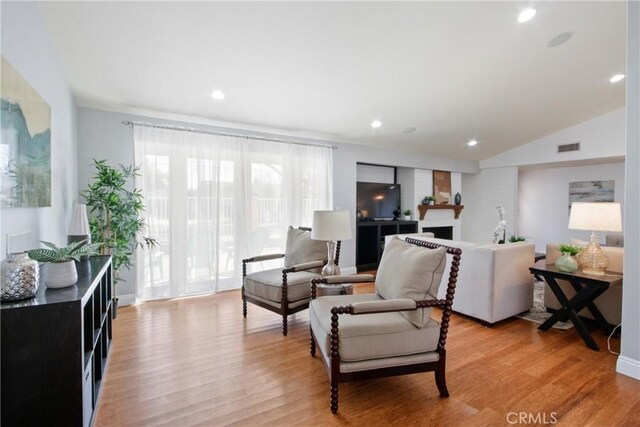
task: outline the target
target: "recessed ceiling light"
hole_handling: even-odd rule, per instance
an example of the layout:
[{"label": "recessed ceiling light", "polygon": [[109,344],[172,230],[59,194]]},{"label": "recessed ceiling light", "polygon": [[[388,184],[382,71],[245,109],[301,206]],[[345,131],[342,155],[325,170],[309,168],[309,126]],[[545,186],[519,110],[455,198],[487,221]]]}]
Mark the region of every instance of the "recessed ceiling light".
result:
[{"label": "recessed ceiling light", "polygon": [[222,100],[225,98],[225,94],[221,91],[219,90],[215,90],[211,93],[211,97],[215,100]]},{"label": "recessed ceiling light", "polygon": [[474,146],[478,144],[478,141],[474,139],[472,140],[471,140],[466,144],[469,146]]},{"label": "recessed ceiling light", "polygon": [[549,47],[556,47],[561,45],[567,42],[572,36],[572,32],[565,32],[559,34],[550,40],[547,45]]},{"label": "recessed ceiling light", "polygon": [[616,74],[610,78],[610,83],[616,83],[624,79],[625,77],[625,75],[623,74]]},{"label": "recessed ceiling light", "polygon": [[522,23],[526,22],[530,20],[535,16],[536,12],[536,10],[532,8],[527,8],[520,13],[518,17],[518,22]]},{"label": "recessed ceiling light", "polygon": [[378,128],[382,126],[382,122],[379,120],[373,120],[375,121],[371,122],[371,127],[374,128]]},{"label": "recessed ceiling light", "polygon": [[416,130],[416,128],[414,127],[409,127],[403,130],[402,131],[403,134],[410,134],[415,132]]}]

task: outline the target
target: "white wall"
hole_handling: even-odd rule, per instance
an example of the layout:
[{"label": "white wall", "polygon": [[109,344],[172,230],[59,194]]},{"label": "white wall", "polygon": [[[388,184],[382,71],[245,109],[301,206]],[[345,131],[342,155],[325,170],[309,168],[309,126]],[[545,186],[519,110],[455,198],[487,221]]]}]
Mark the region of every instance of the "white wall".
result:
[{"label": "white wall", "polygon": [[518,167],[505,167],[501,168],[494,168],[482,169],[479,174],[462,174],[462,192],[464,209],[460,216],[464,216],[462,223],[462,240],[478,243],[490,243],[493,239],[493,232],[499,221],[496,208],[498,206],[505,208],[505,219],[507,223],[507,239],[510,234],[520,234],[518,230]]},{"label": "white wall", "polygon": [[628,4],[627,47],[627,113],[626,166],[625,179],[628,184],[625,193],[625,221],[624,225],[625,247],[624,282],[623,288],[621,352],[617,362],[617,371],[640,380],[640,226],[640,74],[640,2],[631,0]]},{"label": "white wall", "polygon": [[395,184],[395,168],[392,167],[373,165],[357,164],[357,181],[361,182],[380,183]]},{"label": "white wall", "polygon": [[[619,158],[625,155],[625,108],[621,108],[531,142],[499,154],[480,162],[480,168],[531,165],[568,162],[589,159],[596,159]],[[557,153],[557,145],[580,142],[582,147],[579,152]]]},{"label": "white wall", "polygon": [[[569,182],[600,180],[615,180],[615,188],[614,201],[623,202],[625,193],[624,162],[611,164],[525,170],[519,171],[519,234],[525,236],[531,241],[535,242],[537,252],[544,252],[547,243],[556,242],[569,242],[572,237],[589,241],[590,232],[568,230],[568,202]],[[600,233],[600,241],[604,243],[605,233]]]},{"label": "white wall", "polygon": [[[109,160],[114,163],[134,164],[133,134],[131,128],[121,124],[124,120],[183,125],[205,129],[228,131],[243,134],[274,136],[284,139],[290,138],[294,140],[321,143],[331,143],[339,148],[333,151],[334,169],[334,206],[350,210],[355,224],[356,188],[357,163],[365,163],[401,167],[446,170],[470,173],[478,172],[477,162],[441,158],[400,151],[298,137],[290,137],[286,132],[271,133],[225,128],[203,124],[202,119],[194,118],[194,122],[189,122],[166,119],[157,119],[153,117],[78,108],[78,138],[79,142],[78,157],[79,166],[78,173],[78,185],[81,190],[87,187],[92,171],[90,166],[92,158]],[[355,266],[355,239],[343,242],[341,250],[341,267],[347,268]],[[119,284],[119,293],[122,305],[133,301],[135,275],[131,274],[124,277],[127,282]]]},{"label": "white wall", "polygon": [[34,2],[1,2],[2,54],[7,60],[49,105],[51,109],[51,164],[52,174],[51,207],[43,208],[17,208],[0,210],[0,260],[6,257],[6,238],[8,233],[29,232],[24,238],[16,239],[11,251],[19,251],[39,247],[39,240],[52,241],[58,245],[65,244],[73,202],[77,200],[77,143],[75,131],[75,107],[70,90],[44,28],[44,24],[39,13],[38,4]]}]

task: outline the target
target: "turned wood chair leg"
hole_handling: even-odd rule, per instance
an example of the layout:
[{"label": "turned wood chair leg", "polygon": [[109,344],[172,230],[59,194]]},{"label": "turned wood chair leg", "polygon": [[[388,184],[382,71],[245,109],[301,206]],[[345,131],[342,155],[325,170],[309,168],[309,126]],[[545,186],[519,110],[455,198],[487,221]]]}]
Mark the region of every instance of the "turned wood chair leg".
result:
[{"label": "turned wood chair leg", "polygon": [[315,357],[316,353],[316,343],[314,339],[313,333],[310,326],[310,353],[312,357]]},{"label": "turned wood chair leg", "polygon": [[338,410],[338,384],[337,382],[333,383],[332,381],[331,386],[331,410],[333,414],[336,414]]},{"label": "turned wood chair leg", "polygon": [[286,315],[283,315],[282,328],[284,337],[285,336],[287,336],[288,330],[288,320]]},{"label": "turned wood chair leg", "polygon": [[434,373],[437,387],[441,397],[445,398],[449,397],[449,393],[447,389],[446,383],[445,372],[445,358],[441,353],[441,357],[439,361],[438,366]]},{"label": "turned wood chair leg", "polygon": [[247,318],[247,305],[246,298],[243,293],[242,297],[243,311],[243,317]]}]

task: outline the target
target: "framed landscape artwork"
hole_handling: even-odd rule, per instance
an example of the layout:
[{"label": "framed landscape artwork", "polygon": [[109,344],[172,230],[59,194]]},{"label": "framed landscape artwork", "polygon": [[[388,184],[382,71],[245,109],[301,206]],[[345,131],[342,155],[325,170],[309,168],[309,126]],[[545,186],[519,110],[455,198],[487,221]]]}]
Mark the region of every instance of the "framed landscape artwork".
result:
[{"label": "framed landscape artwork", "polygon": [[569,185],[569,211],[570,213],[572,202],[614,202],[614,196],[615,180],[607,180],[605,181],[592,181],[570,182]]},{"label": "framed landscape artwork", "polygon": [[51,207],[51,111],[50,107],[4,57],[1,57],[1,84],[0,88],[1,100],[0,155],[0,207]]},{"label": "framed landscape artwork", "polygon": [[433,170],[433,194],[436,198],[436,204],[451,203],[452,198],[451,191],[451,172],[447,171],[439,171]]}]

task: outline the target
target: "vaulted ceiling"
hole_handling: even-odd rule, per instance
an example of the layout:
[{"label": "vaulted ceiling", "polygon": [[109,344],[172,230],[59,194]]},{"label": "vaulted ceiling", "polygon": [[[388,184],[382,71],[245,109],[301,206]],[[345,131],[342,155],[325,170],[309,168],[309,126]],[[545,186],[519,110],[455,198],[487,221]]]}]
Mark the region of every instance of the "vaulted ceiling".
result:
[{"label": "vaulted ceiling", "polygon": [[[537,2],[537,14],[530,22],[518,23],[517,15],[532,2],[44,2],[39,5],[79,106],[118,110],[134,108],[188,115],[235,123],[304,133],[339,141],[382,146],[463,159],[480,160],[625,105],[624,82],[609,84],[610,76],[625,72],[625,2]],[[556,47],[547,46],[554,37],[570,31],[570,40]],[[211,92],[217,89],[226,93],[223,101],[212,100]],[[480,141],[475,148],[466,147],[470,138]],[[382,126],[374,130],[369,124],[380,119]]]}]

